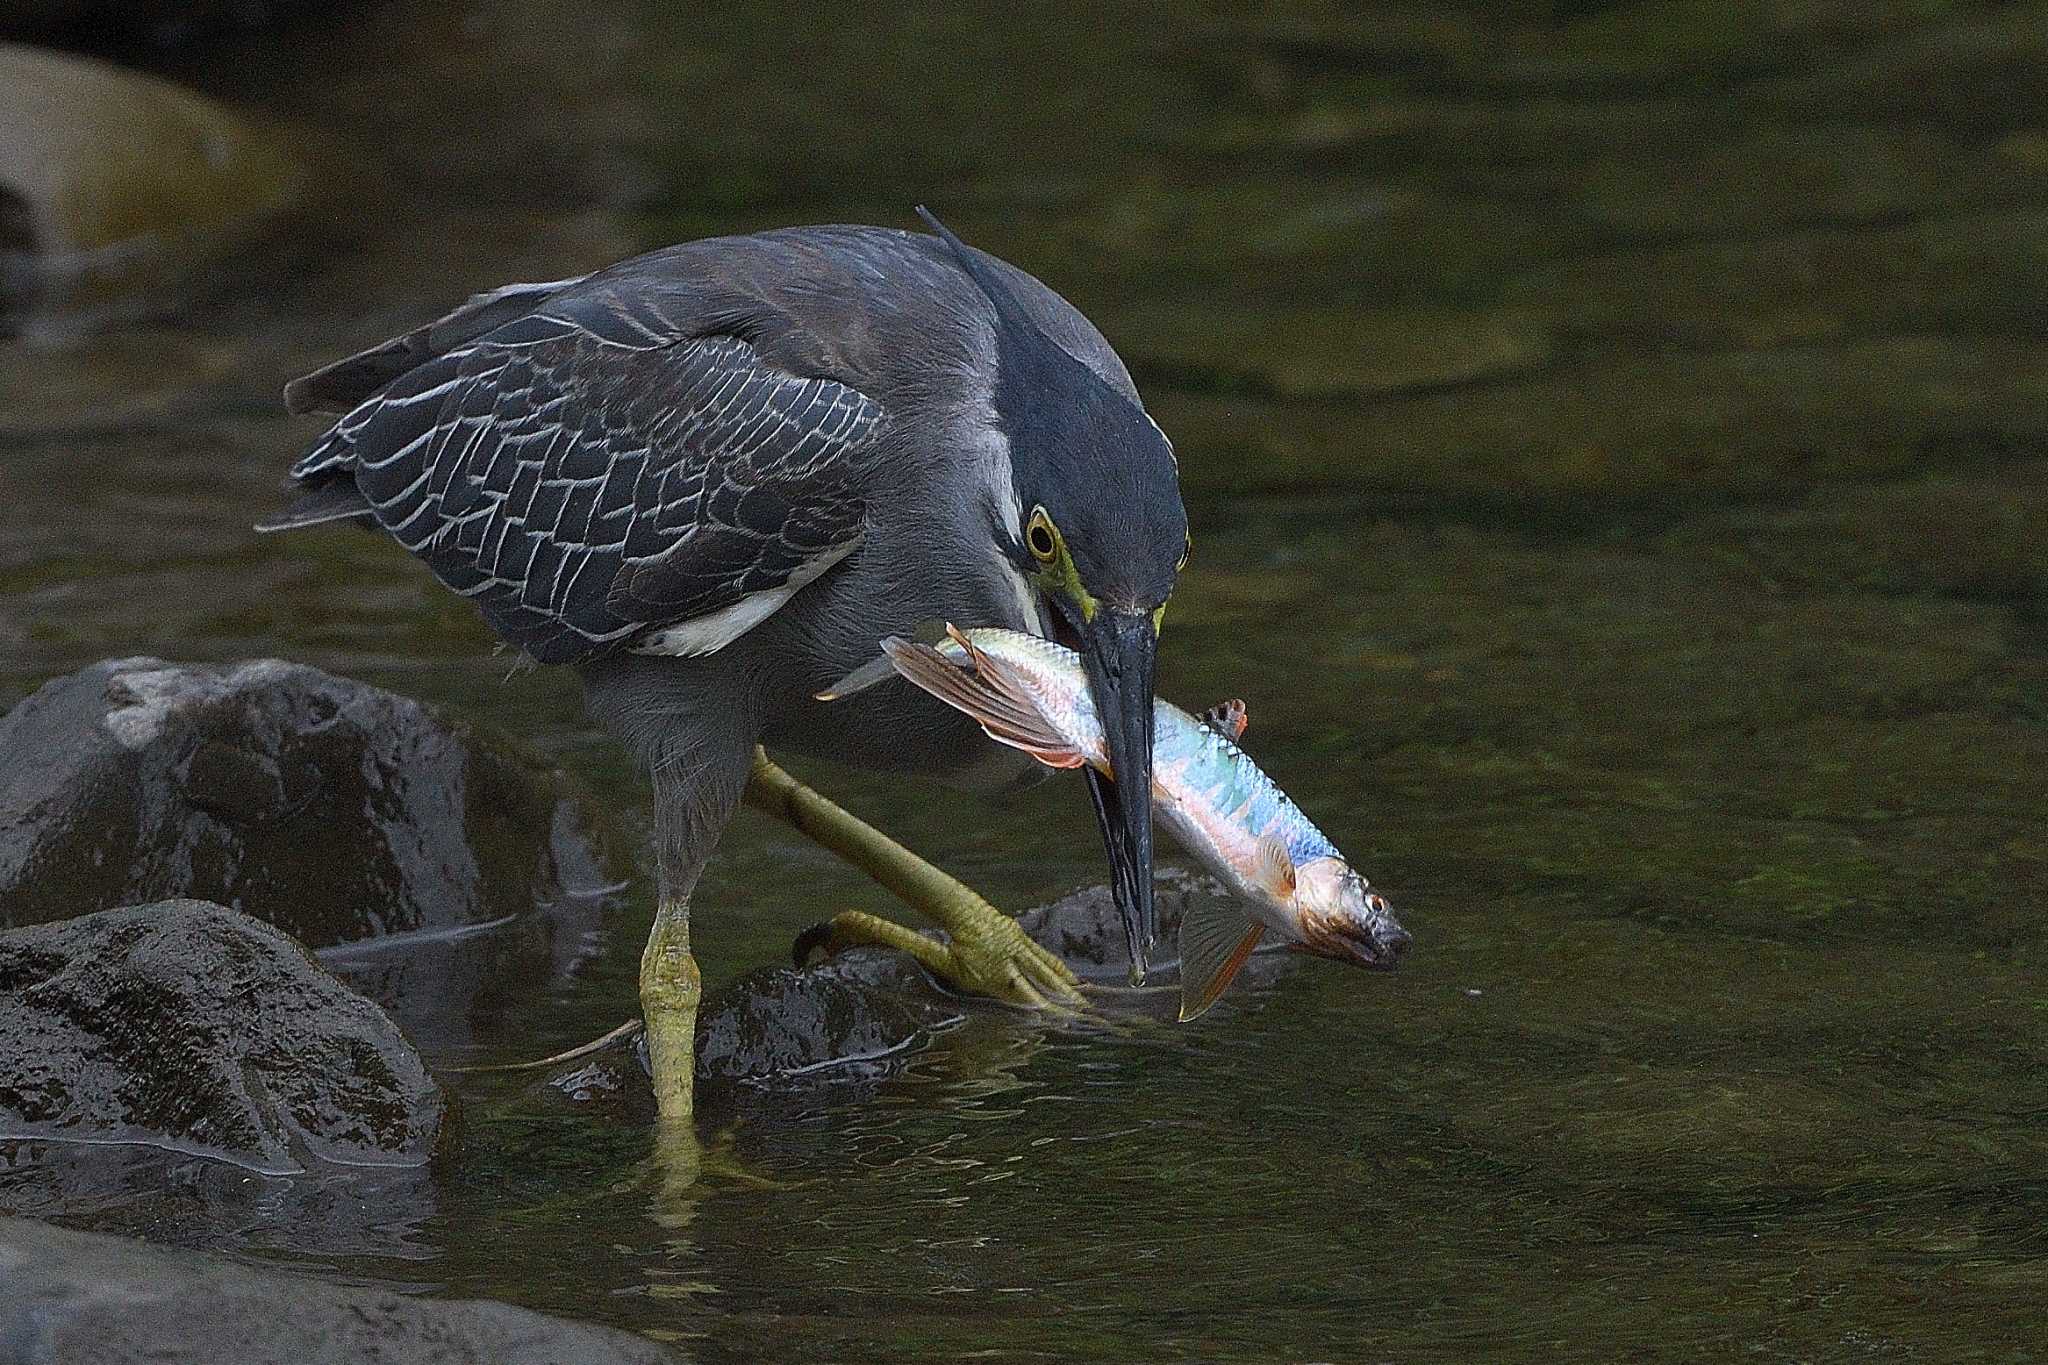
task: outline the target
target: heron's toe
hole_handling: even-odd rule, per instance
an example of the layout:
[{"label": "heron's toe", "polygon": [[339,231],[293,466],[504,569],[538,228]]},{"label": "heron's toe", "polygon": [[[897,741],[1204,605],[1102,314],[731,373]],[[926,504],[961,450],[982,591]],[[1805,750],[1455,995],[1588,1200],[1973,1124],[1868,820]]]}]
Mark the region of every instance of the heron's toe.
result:
[{"label": "heron's toe", "polygon": [[978,933],[955,938],[953,953],[962,968],[962,986],[1013,1004],[1040,1009],[1069,1009],[1081,1002],[1078,978],[1057,955],[1030,938],[1016,922],[1006,917]]}]

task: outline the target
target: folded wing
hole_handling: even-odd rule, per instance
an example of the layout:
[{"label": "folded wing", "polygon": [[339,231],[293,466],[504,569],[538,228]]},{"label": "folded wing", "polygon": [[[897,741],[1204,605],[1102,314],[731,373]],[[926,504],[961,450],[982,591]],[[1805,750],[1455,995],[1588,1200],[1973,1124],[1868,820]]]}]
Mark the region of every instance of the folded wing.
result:
[{"label": "folded wing", "polygon": [[290,390],[294,407],[338,406],[375,384],[291,470],[305,495],[273,528],[351,517],[374,521],[424,562],[445,585],[476,600],[492,627],[539,662],[572,662],[622,648],[681,654],[711,653],[746,631],[859,545],[870,455],[887,419],[879,403],[831,377],[796,375],[765,360],[741,335],[680,335],[656,301],[567,282],[484,295],[448,318],[309,376]]}]

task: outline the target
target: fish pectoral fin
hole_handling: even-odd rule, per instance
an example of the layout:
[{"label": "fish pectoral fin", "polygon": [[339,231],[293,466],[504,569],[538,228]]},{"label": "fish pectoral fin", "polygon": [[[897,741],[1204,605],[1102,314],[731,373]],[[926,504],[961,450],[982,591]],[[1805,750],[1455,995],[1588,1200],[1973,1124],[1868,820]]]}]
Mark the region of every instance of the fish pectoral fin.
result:
[{"label": "fish pectoral fin", "polygon": [[1233,742],[1240,740],[1248,727],[1248,714],[1246,705],[1241,699],[1230,699],[1217,704],[1201,714],[1202,722]]},{"label": "fish pectoral fin", "polygon": [[1287,899],[1294,895],[1298,883],[1294,862],[1285,845],[1278,840],[1268,836],[1259,839],[1255,848],[1250,880],[1269,891],[1276,899]]},{"label": "fish pectoral fin", "polygon": [[1265,927],[1252,919],[1241,907],[1229,901],[1200,897],[1190,906],[1182,922],[1179,938],[1182,1002],[1178,1018],[1183,1023],[1193,1019],[1211,1007],[1230,984],[1261,939]]},{"label": "fish pectoral fin", "polygon": [[954,663],[932,646],[893,637],[882,642],[885,655],[896,672],[916,686],[975,720],[992,739],[1024,752],[1051,768],[1081,767],[1084,756],[1046,721],[1026,695],[1002,683],[988,656],[970,649],[969,663]]}]

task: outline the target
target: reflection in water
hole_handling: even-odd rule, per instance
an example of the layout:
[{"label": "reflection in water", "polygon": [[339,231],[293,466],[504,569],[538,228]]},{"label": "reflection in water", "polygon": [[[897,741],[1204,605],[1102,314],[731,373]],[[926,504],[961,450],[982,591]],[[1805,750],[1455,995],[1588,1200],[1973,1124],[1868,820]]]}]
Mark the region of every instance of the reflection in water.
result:
[{"label": "reflection in water", "polygon": [[[430,1173],[422,1168],[325,1165],[294,1176],[265,1175],[223,1162],[137,1145],[18,1141],[0,1145],[0,1214],[38,1218],[193,1247],[263,1253],[314,1267],[350,1268],[364,1260],[415,1263],[434,1259],[440,1250],[423,1231],[437,1211],[437,1187]],[[414,1263],[398,1278],[435,1279]]]},{"label": "reflection in water", "polygon": [[322,964],[358,991],[379,1002],[421,1050],[444,1059],[516,1027],[541,997],[567,990],[579,970],[596,962],[603,948],[606,897],[572,895],[545,909],[457,929],[393,935],[322,950],[317,955]]},{"label": "reflection in water", "polygon": [[[1389,978],[1304,968],[1197,1021],[1096,1030],[981,1014],[889,1075],[734,1100],[730,1151],[659,1153],[647,1126],[465,1077],[452,1143],[426,1187],[262,1199],[192,1173],[50,1187],[0,1172],[5,1199],[49,1198],[76,1220],[328,1257],[349,1274],[438,1285],[687,1340],[702,1359],[1108,1359],[2012,1358],[2038,1346],[2048,1152],[2041,772],[2048,771],[2048,487],[2040,245],[2048,225],[2048,47],[2031,4],[1621,4],[1102,9],[1052,4],[1011,25],[958,5],[780,11],[519,2],[366,9],[219,56],[181,75],[335,137],[338,209],[201,309],[74,351],[0,356],[9,517],[0,529],[0,696],[107,655],[292,656],[431,699],[537,740],[631,816],[645,796],[580,714],[574,680],[545,671],[511,680],[470,610],[373,537],[253,538],[288,456],[313,433],[275,410],[279,381],[505,280],[560,277],[664,240],[791,221],[903,221],[918,200],[1070,293],[1114,338],[1180,453],[1196,548],[1161,648],[1166,696],[1250,701],[1250,750],[1400,904],[1418,947]],[[831,773],[826,789],[1015,908],[1102,877],[1084,802],[1061,783],[978,820],[920,790]],[[693,934],[714,977],[774,960],[821,914],[884,901],[779,830],[742,820],[700,888]],[[632,1010],[636,934],[624,923],[560,994],[492,957],[474,975],[488,1009],[424,1028],[438,1046],[530,1058],[595,1037]]]}]

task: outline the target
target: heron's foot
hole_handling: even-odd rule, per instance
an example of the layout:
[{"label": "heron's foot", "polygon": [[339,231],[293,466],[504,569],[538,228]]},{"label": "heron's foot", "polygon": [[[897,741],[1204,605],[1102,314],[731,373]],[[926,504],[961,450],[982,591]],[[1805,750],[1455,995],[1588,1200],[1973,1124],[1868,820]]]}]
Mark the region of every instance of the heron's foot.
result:
[{"label": "heron's foot", "polygon": [[[1080,981],[1059,957],[1031,939],[1018,924],[978,898],[951,918],[939,915],[952,937],[945,943],[892,921],[859,910],[842,913],[820,927],[827,952],[870,943],[904,951],[945,983],[965,993],[978,994],[1017,1006],[1068,1011],[1081,1006]],[[799,947],[818,941],[808,934]]]},{"label": "heron's foot", "polygon": [[1079,1004],[1081,983],[1058,957],[1031,940],[1017,924],[968,887],[797,780],[757,749],[745,799],[851,862],[947,931],[951,943],[940,944],[878,917],[852,912],[833,921],[835,927],[847,923],[851,941],[880,943],[907,951],[941,978],[967,991],[1030,1007]]},{"label": "heron's foot", "polygon": [[820,1177],[785,1179],[768,1175],[752,1167],[737,1152],[737,1127],[727,1126],[701,1149],[701,1176],[706,1179],[713,1179],[742,1185],[756,1190],[784,1192],[806,1188],[823,1183]]},{"label": "heron's foot", "polygon": [[694,1219],[694,1208],[703,1197],[722,1185],[736,1185],[759,1191],[782,1192],[800,1190],[822,1182],[820,1178],[785,1179],[765,1174],[748,1164],[736,1151],[736,1128],[728,1127],[706,1142],[692,1125],[664,1123],[655,1129],[648,1159],[642,1169],[650,1175],[657,1219],[674,1227],[686,1226]]}]

